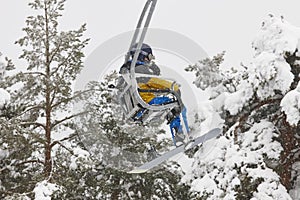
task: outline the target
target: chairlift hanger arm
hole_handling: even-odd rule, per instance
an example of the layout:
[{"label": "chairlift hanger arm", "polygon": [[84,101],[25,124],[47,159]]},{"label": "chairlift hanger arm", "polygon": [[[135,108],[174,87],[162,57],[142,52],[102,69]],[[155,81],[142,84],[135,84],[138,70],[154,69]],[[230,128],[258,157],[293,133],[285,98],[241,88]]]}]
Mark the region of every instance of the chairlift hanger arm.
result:
[{"label": "chairlift hanger arm", "polygon": [[[125,61],[126,63],[129,59],[129,53],[131,49],[132,46],[137,43],[137,49],[133,57],[133,59],[130,66],[130,74],[132,79],[136,78],[135,77],[135,67],[137,60],[139,54],[146,35],[152,16],[157,2],[157,0],[147,0],[139,20],[132,40],[129,49],[128,53],[126,56]],[[146,16],[147,11],[148,11],[148,15]],[[142,25],[143,23],[144,20],[144,25]]]},{"label": "chairlift hanger arm", "polygon": [[125,63],[129,60],[131,47],[136,43],[139,32],[140,27],[141,28],[143,20],[150,4],[151,2],[151,0],[147,0],[147,1],[144,7],[140,17],[135,31],[131,42],[129,48],[128,52],[125,58]]}]

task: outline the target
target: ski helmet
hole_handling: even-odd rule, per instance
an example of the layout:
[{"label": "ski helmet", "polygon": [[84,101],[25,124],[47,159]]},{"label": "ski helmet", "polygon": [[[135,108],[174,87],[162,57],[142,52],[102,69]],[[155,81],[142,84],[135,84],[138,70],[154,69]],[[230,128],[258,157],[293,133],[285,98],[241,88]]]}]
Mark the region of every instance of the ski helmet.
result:
[{"label": "ski helmet", "polygon": [[[154,59],[154,58],[151,47],[147,44],[143,43],[141,47],[140,54],[139,52],[138,58],[137,60],[141,61],[145,61],[145,58],[148,58],[148,60]],[[137,44],[133,45],[133,46],[130,51],[130,55],[131,55],[133,59],[133,57],[137,49]]]}]

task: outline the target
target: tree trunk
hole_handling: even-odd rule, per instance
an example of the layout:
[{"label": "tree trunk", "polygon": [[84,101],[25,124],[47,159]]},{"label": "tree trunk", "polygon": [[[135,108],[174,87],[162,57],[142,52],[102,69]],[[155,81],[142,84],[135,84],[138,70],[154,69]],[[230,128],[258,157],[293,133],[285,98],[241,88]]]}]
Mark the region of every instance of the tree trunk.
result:
[{"label": "tree trunk", "polygon": [[45,177],[50,178],[51,173],[52,169],[52,165],[51,150],[52,150],[51,143],[51,98],[50,100],[51,95],[50,76],[51,76],[50,71],[50,66],[49,39],[49,27],[48,14],[47,5],[45,1],[45,22],[46,20],[45,27],[46,34],[45,43],[45,53],[46,61],[45,65],[46,69],[46,82],[45,80],[46,88],[45,94],[46,96],[46,103],[45,110],[46,118],[45,137],[46,141],[45,142],[45,164],[44,169]]},{"label": "tree trunk", "polygon": [[45,148],[45,169],[44,167],[45,176],[48,177],[50,176],[52,170],[52,166],[51,149],[51,128],[50,130],[51,122],[51,110],[48,109],[50,108],[46,108],[46,128],[45,135],[46,139]]},{"label": "tree trunk", "polygon": [[281,155],[280,162],[281,160],[281,168],[279,171],[279,176],[280,174],[282,184],[285,186],[288,191],[292,188],[293,184],[292,175],[292,165],[294,164],[295,160],[295,153],[294,151],[297,143],[297,139],[295,138],[296,132],[297,129],[290,126],[286,120],[286,117],[284,117],[282,125],[280,128],[281,136],[280,134],[281,144],[284,150],[283,151]]}]

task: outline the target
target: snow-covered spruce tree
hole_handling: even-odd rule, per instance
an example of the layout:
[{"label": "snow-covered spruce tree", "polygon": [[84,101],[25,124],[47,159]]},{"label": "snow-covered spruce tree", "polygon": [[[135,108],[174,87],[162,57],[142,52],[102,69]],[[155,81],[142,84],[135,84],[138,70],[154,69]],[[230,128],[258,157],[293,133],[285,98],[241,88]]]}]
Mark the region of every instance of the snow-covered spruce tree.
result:
[{"label": "snow-covered spruce tree", "polygon": [[[0,54],[0,131],[1,129],[0,136],[0,149],[1,167],[0,165],[1,172],[5,172],[6,169],[7,171],[6,161],[11,160],[8,155],[12,155],[12,154],[8,152],[19,145],[13,145],[8,143],[13,143],[15,142],[13,137],[11,137],[12,131],[14,128],[14,123],[11,123],[10,119],[16,114],[10,105],[10,101],[11,97],[9,92],[5,88],[7,84],[6,84],[8,77],[6,72],[14,69],[14,66],[11,60],[3,57],[1,51]],[[4,180],[3,177],[0,180]],[[4,188],[0,186],[0,188],[4,189]],[[4,160],[5,158],[6,160],[5,162]],[[0,174],[3,175],[3,173]]]},{"label": "snow-covered spruce tree", "polygon": [[[20,127],[17,125],[18,121],[14,119],[18,114],[12,105],[14,103],[11,100],[10,90],[6,88],[8,81],[10,77],[6,72],[15,68],[11,60],[10,60],[1,56],[0,67],[0,97],[1,101],[0,106],[0,172],[0,199],[11,199],[26,198],[29,194],[26,192],[30,190],[25,183],[29,183],[33,178],[27,175],[31,174],[28,171],[29,167],[24,160],[29,160],[31,154],[33,150],[30,146],[30,141],[27,137],[27,135],[17,134],[18,131],[21,131]],[[36,168],[31,167],[32,171]]]},{"label": "snow-covered spruce tree", "polygon": [[186,68],[185,70],[189,72],[194,72],[196,76],[196,80],[193,83],[199,88],[203,89],[203,90],[209,87],[213,87],[213,88],[217,86],[222,82],[222,78],[220,72],[219,66],[224,60],[225,51],[213,57],[212,59],[208,58],[201,60],[197,63]]},{"label": "snow-covered spruce tree", "polygon": [[[72,113],[72,104],[79,95],[79,93],[73,94],[72,89],[72,84],[77,75],[83,67],[82,62],[83,55],[82,50],[87,44],[88,39],[81,39],[85,30],[85,25],[81,26],[78,30],[58,32],[58,19],[63,11],[65,0],[36,0],[28,4],[38,15],[28,17],[26,21],[27,26],[23,29],[26,34],[23,38],[19,39],[16,43],[23,47],[23,52],[20,57],[28,62],[27,69],[9,78],[6,87],[11,94],[11,106],[16,114],[9,120],[17,125],[11,132],[11,136],[17,140],[19,145],[19,153],[23,156],[10,164],[11,173],[6,175],[12,177],[1,181],[9,185],[6,189],[10,192],[31,192],[36,185],[37,189],[34,192],[38,195],[38,188],[42,188],[48,184],[35,184],[39,181],[45,179],[50,182],[55,182],[54,177],[61,179],[64,175],[54,175],[56,164],[55,151],[64,149],[65,153],[73,144],[74,132],[71,121],[73,117],[81,113]],[[24,140],[18,140],[19,138],[24,138]]]},{"label": "snow-covered spruce tree", "polygon": [[253,42],[255,53],[252,63],[248,66],[242,66],[231,74],[222,72],[223,81],[216,89],[220,95],[214,97],[212,103],[215,107],[215,112],[219,112],[224,120],[224,136],[220,137],[212,153],[205,157],[200,156],[204,153],[199,151],[195,154],[196,162],[193,174],[196,178],[191,180],[192,189],[198,191],[198,196],[208,199],[292,199],[298,199],[299,191],[299,118],[300,114],[298,93],[299,77],[299,50],[300,29],[291,26],[282,18],[274,17],[270,15],[263,23],[261,31]]},{"label": "snow-covered spruce tree", "polygon": [[90,174],[95,174],[88,180],[95,185],[92,185],[96,192],[93,197],[99,199],[182,199],[189,198],[189,188],[184,184],[180,183],[182,173],[180,169],[176,169],[176,165],[173,165],[173,170],[168,170],[164,165],[153,172],[143,175],[133,175],[126,173],[133,167],[141,164],[146,161],[145,153],[147,144],[151,143],[160,151],[164,150],[172,142],[169,140],[164,140],[157,141],[157,136],[166,133],[158,127],[151,127],[132,124],[124,124],[122,111],[115,99],[113,90],[108,89],[108,85],[112,84],[117,77],[117,73],[113,72],[106,77],[101,83],[93,82],[89,84],[89,90],[94,91],[91,93],[86,93],[86,100],[82,103],[84,110],[89,111],[84,115],[80,116],[77,124],[80,137],[83,144],[89,151],[94,159],[95,166]]},{"label": "snow-covered spruce tree", "polygon": [[7,58],[4,57],[0,51],[0,117],[6,118],[4,117],[9,117],[9,113],[6,113],[7,109],[6,108],[8,103],[10,99],[10,94],[4,88],[5,84],[5,80],[6,72],[14,69],[14,66],[11,60]]}]

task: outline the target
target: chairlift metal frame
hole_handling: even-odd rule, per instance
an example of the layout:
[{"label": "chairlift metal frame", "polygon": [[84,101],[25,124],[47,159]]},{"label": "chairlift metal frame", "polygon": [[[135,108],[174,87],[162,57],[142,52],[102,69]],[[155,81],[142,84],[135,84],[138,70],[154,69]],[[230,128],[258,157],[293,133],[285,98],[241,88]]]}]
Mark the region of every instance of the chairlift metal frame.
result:
[{"label": "chairlift metal frame", "polygon": [[[137,49],[133,57],[130,67],[130,73],[122,74],[124,80],[126,84],[122,91],[118,94],[118,98],[123,110],[125,115],[125,119],[127,122],[134,121],[133,118],[137,113],[143,109],[145,109],[143,116],[139,121],[143,123],[159,122],[160,123],[165,120],[166,116],[174,107],[179,107],[181,111],[184,106],[179,93],[174,90],[175,81],[173,84],[173,88],[161,90],[144,90],[139,88],[137,82],[136,77],[140,77],[140,75],[136,75],[135,70],[136,63],[150,23],[157,1],[158,0],[147,0],[143,10],[140,17],[127,53],[125,57],[125,63],[129,61],[130,57],[130,51],[133,45],[137,43]],[[174,101],[170,103],[162,105],[150,105],[143,100],[138,92],[150,92],[159,95],[166,94],[170,94],[174,97]],[[149,76],[143,74],[144,78]],[[186,127],[182,128],[186,130]],[[185,126],[183,122],[183,126]],[[181,118],[182,121],[182,115]]]}]

